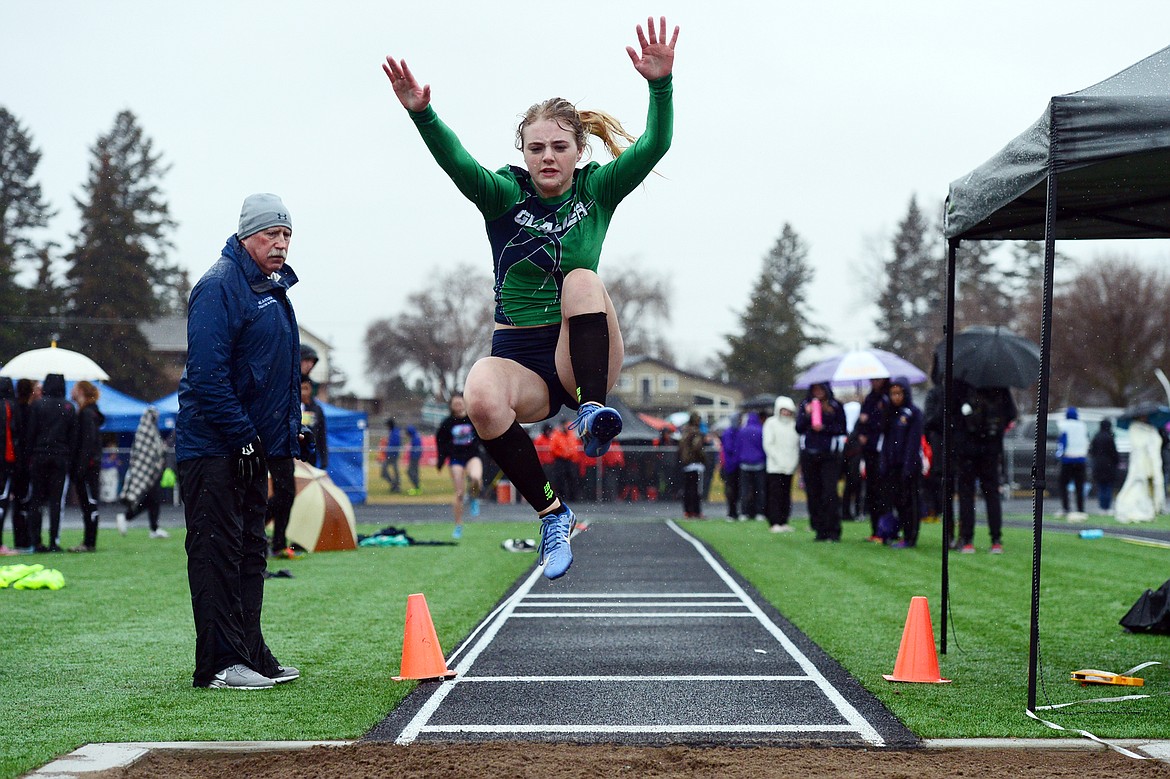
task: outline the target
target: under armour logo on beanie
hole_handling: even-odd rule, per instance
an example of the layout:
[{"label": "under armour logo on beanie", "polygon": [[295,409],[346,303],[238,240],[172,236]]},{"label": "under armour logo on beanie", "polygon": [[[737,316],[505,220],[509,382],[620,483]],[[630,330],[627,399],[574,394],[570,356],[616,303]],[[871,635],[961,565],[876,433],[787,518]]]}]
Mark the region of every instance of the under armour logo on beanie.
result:
[{"label": "under armour logo on beanie", "polygon": [[241,210],[239,225],[237,236],[241,240],[270,227],[277,226],[283,226],[292,229],[290,214],[279,197],[270,193],[257,193],[249,196],[244,200]]}]

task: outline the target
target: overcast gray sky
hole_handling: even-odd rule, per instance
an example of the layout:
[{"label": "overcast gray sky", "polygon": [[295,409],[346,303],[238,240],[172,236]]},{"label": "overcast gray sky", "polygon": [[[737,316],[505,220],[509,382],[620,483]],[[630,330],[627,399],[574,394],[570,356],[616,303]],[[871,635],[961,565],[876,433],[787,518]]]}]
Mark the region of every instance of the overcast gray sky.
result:
[{"label": "overcast gray sky", "polygon": [[[810,292],[815,317],[840,349],[867,345],[876,337],[868,304],[874,286],[863,274],[916,194],[924,209],[940,207],[949,183],[989,157],[1043,113],[1049,97],[1092,85],[1170,43],[1170,5],[1165,0],[993,2],[724,2],[664,0],[641,9],[611,0],[577,4],[516,2],[158,2],[47,0],[0,4],[0,102],[20,119],[44,155],[37,176],[57,214],[51,233],[68,247],[79,216],[72,201],[85,181],[92,143],[124,108],[132,110],[171,168],[163,187],[176,221],[174,258],[199,278],[235,228],[241,200],[253,191],[281,194],[295,221],[290,260],[303,281],[292,294],[301,323],[331,341],[352,390],[367,393],[362,338],[370,321],[396,313],[407,295],[426,286],[435,272],[468,261],[490,273],[490,255],[481,218],[433,162],[379,69],[385,54],[403,57],[432,89],[432,104],[477,159],[490,168],[521,161],[512,137],[519,112],[554,94],[617,115],[635,135],[643,130],[648,91],[623,50],[650,12],[682,27],[675,59],[675,143],[652,177],[618,208],[600,267],[637,265],[673,279],[672,341],[683,365],[695,365],[721,348],[782,225],[789,221],[809,245],[816,276]],[[1123,248],[1156,262],[1170,256],[1165,242],[1133,242]],[[1086,258],[1112,247],[1065,244],[1061,250]]]}]

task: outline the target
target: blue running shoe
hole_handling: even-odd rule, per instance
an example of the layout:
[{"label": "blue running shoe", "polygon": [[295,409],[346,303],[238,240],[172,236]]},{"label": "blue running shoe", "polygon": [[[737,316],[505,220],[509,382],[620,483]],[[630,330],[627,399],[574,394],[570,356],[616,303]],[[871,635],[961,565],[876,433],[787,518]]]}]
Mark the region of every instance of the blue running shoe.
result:
[{"label": "blue running shoe", "polygon": [[462,524],[457,524],[454,528],[452,535],[453,539],[461,539],[463,530]]},{"label": "blue running shoe", "polygon": [[470,500],[470,514],[472,517],[476,517],[480,515],[480,500],[476,497],[472,497]]},{"label": "blue running shoe", "polygon": [[577,431],[582,441],[585,455],[594,458],[600,457],[608,451],[611,441],[622,431],[623,425],[620,414],[613,408],[594,403],[581,404],[577,418],[569,425],[569,429]]},{"label": "blue running shoe", "polygon": [[538,551],[538,564],[545,564],[543,575],[548,579],[553,580],[564,575],[570,568],[573,558],[570,546],[570,537],[575,521],[575,516],[570,508],[562,502],[560,511],[542,517],[541,539]]}]

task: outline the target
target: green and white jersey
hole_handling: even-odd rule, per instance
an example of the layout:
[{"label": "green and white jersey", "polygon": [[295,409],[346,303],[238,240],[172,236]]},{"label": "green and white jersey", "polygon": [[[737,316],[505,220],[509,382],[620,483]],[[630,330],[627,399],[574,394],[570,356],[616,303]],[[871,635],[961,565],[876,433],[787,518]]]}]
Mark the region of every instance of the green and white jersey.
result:
[{"label": "green and white jersey", "polygon": [[536,193],[527,170],[513,165],[489,172],[466,151],[453,132],[439,119],[431,107],[411,115],[433,156],[462,192],[483,214],[492,249],[495,278],[496,323],[531,327],[561,322],[561,293],[564,275],[577,267],[597,271],[603,241],[615,209],[622,199],[643,181],[670,146],[673,120],[671,75],[649,83],[651,97],[645,133],[618,158],[604,165],[594,162],[576,170],[570,190],[557,199],[545,200]]}]

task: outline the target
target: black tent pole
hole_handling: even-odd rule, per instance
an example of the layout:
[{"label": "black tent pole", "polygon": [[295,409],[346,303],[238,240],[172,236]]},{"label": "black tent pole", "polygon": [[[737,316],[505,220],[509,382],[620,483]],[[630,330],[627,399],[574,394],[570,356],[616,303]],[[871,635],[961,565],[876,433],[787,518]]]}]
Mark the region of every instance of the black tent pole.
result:
[{"label": "black tent pole", "polygon": [[[951,238],[948,242],[947,268],[946,319],[944,326],[945,348],[943,391],[943,434],[941,459],[944,497],[941,572],[940,621],[941,625],[940,652],[945,655],[947,651],[949,572],[949,544],[954,532],[953,479],[953,466],[950,454],[953,437],[951,428],[953,393],[952,375],[953,371],[956,268],[956,262],[959,238]],[[932,376],[932,381],[937,380],[937,376]]]},{"label": "black tent pole", "polygon": [[[1045,488],[1045,466],[1051,345],[1053,288],[1055,255],[1055,229],[1057,202],[1057,181],[1050,161],[1047,182],[1047,198],[1045,218],[1045,257],[1041,319],[1041,355],[1037,395],[1035,445],[1032,469],[1033,495],[1033,560],[1029,646],[1028,711],[1035,712],[1038,677],[1039,638],[1039,614],[1043,505]],[[1057,140],[1054,132],[1050,131],[1049,160],[1055,155]]]}]

